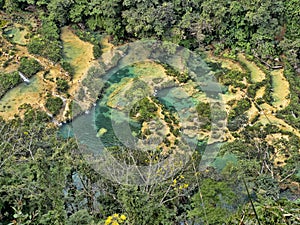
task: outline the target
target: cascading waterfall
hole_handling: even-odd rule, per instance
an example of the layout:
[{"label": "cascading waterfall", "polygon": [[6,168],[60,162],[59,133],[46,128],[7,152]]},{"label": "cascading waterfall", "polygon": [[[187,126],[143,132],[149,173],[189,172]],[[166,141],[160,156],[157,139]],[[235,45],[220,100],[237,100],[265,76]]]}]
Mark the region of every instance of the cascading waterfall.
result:
[{"label": "cascading waterfall", "polygon": [[28,84],[30,83],[30,81],[23,73],[19,71],[19,75],[24,82]]}]

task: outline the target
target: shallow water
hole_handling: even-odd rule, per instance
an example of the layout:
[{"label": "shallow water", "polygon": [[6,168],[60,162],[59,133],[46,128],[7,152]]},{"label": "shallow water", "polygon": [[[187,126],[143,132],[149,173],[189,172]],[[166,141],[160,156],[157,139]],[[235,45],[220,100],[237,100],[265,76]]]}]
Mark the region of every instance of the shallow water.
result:
[{"label": "shallow water", "polygon": [[18,107],[25,103],[32,104],[30,103],[35,102],[41,97],[39,96],[43,94],[43,87],[41,79],[38,75],[31,77],[29,84],[22,83],[20,84],[16,87],[10,90],[1,98],[0,103],[0,116],[2,116],[5,118],[13,118],[14,114],[18,114]]},{"label": "shallow water", "polygon": [[[136,121],[129,119],[128,115],[110,107],[107,104],[109,97],[122,83],[126,83],[132,80],[127,78],[134,78],[140,76],[134,66],[128,66],[118,71],[112,75],[106,75],[110,78],[106,82],[108,84],[101,97],[98,101],[95,107],[91,109],[89,114],[85,114],[80,116],[73,121],[76,127],[88,127],[89,131],[87,133],[92,131],[93,132],[92,136],[96,136],[98,131],[104,127],[107,131],[100,138],[101,142],[106,146],[111,146],[120,145],[122,141],[133,141],[132,134],[134,133],[138,135],[140,133],[142,125]],[[171,111],[175,112],[193,107],[193,102],[187,99],[188,95],[180,96],[177,92],[183,90],[176,90],[176,88],[165,88],[157,91],[157,99]],[[70,129],[69,125],[66,125],[61,128],[61,134],[66,137],[74,133],[68,129]],[[87,121],[93,124],[86,126]],[[85,132],[83,129],[78,132]],[[118,105],[123,103],[121,101]],[[189,114],[185,114],[186,117]]]},{"label": "shallow water", "polygon": [[63,44],[63,51],[64,57],[75,69],[75,74],[73,78],[75,80],[80,79],[87,71],[88,70],[93,59],[93,45],[87,42],[82,41],[79,37],[75,35],[69,27],[63,27],[61,33],[61,37]]},{"label": "shallow water", "polygon": [[290,100],[288,98],[290,93],[289,88],[289,84],[283,74],[283,69],[279,70],[276,70],[271,72],[272,83],[273,91],[272,95],[274,100],[275,101],[271,104],[275,107],[279,109],[282,109],[288,106]]},{"label": "shallow water", "polygon": [[[28,32],[25,27],[22,26],[18,24],[14,24],[14,26],[13,27],[9,27],[4,30],[4,35],[14,43],[21,45],[26,45],[28,41],[28,39],[25,39],[25,36]],[[22,28],[21,27],[25,29],[23,30],[19,29]],[[11,35],[13,35],[13,37],[8,37]]]}]

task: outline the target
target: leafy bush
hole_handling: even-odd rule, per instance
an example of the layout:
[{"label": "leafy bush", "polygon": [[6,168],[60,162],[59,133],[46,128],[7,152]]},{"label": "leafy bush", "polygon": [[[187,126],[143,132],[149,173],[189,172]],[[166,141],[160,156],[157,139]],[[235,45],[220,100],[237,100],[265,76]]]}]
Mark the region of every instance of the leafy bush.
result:
[{"label": "leafy bush", "polygon": [[10,89],[14,87],[18,84],[21,83],[21,79],[18,73],[19,72],[14,72],[10,73],[0,73],[0,98]]},{"label": "leafy bush", "polygon": [[39,55],[47,58],[53,61],[54,62],[58,62],[61,58],[61,46],[60,42],[56,40],[52,41],[42,38],[38,37],[34,37],[27,46],[29,53]]},{"label": "leafy bush", "polygon": [[62,107],[63,106],[63,102],[61,98],[57,97],[51,97],[47,98],[45,106],[46,106],[46,107],[53,115],[57,115]]},{"label": "leafy bush", "polygon": [[93,218],[86,209],[82,209],[78,211],[71,215],[67,221],[66,225],[88,225],[93,224]]},{"label": "leafy bush", "polygon": [[148,121],[152,118],[154,118],[157,110],[158,109],[156,105],[152,102],[150,102],[148,98],[144,98],[138,102],[133,106],[133,110],[130,111],[130,116],[132,117],[138,115],[138,120],[141,122]]},{"label": "leafy bush", "polygon": [[57,90],[61,92],[66,92],[69,88],[68,81],[67,81],[64,79],[59,78],[56,80]]},{"label": "leafy bush", "polygon": [[73,77],[75,73],[75,70],[73,66],[68,62],[64,60],[63,59],[60,63],[62,68],[69,73],[70,76]]},{"label": "leafy bush", "polygon": [[97,44],[93,46],[93,52],[94,58],[99,58],[102,54],[101,46],[98,44]]},{"label": "leafy bush", "polygon": [[40,63],[36,60],[32,58],[22,57],[20,61],[20,66],[18,70],[23,73],[28,77],[30,77],[34,75],[38,72],[43,69],[43,68]]}]

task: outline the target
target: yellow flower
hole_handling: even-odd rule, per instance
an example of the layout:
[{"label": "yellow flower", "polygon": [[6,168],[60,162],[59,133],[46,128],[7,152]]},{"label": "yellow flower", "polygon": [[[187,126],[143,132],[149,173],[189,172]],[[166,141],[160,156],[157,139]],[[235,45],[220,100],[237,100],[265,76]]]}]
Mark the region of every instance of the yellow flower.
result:
[{"label": "yellow flower", "polygon": [[175,178],[173,181],[173,185],[176,185],[177,181]]},{"label": "yellow flower", "polygon": [[124,221],[125,219],[126,221],[126,217],[123,213],[120,217],[120,219]]},{"label": "yellow flower", "polygon": [[187,184],[184,184],[180,185],[179,189],[182,190],[182,189],[186,189],[189,185]]},{"label": "yellow flower", "polygon": [[112,225],[118,225],[120,224],[116,221],[114,221],[113,220]]},{"label": "yellow flower", "polygon": [[110,216],[106,219],[105,224],[105,225],[109,225],[112,221],[112,216]]}]

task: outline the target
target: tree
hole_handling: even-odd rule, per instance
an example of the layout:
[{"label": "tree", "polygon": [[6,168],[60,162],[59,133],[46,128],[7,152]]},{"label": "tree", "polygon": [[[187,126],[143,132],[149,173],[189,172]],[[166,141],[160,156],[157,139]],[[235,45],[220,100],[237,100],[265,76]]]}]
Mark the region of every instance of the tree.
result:
[{"label": "tree", "polygon": [[10,89],[14,87],[18,84],[21,83],[21,79],[18,73],[19,72],[14,72],[10,73],[0,73],[0,98]]},{"label": "tree", "polygon": [[32,58],[24,57],[22,57],[20,61],[20,65],[18,69],[18,70],[23,73],[28,77],[30,77],[34,75],[38,72],[43,69],[43,68],[40,63],[36,60]]},{"label": "tree", "polygon": [[192,208],[189,212],[189,217],[192,221],[204,223],[209,224],[221,224],[226,223],[230,220],[230,215],[236,212],[238,206],[235,204],[239,201],[237,195],[230,186],[228,180],[227,182],[221,181],[215,181],[209,178],[202,181],[200,187],[201,192],[196,193],[192,198]]},{"label": "tree", "polygon": [[57,115],[62,107],[63,106],[63,102],[61,98],[57,97],[51,97],[47,98],[45,106],[53,115]]},{"label": "tree", "polygon": [[13,223],[24,224],[65,224],[66,213],[64,205],[64,190],[66,182],[66,178],[70,171],[73,160],[70,156],[71,150],[76,147],[75,142],[71,140],[67,142],[57,137],[56,128],[51,128],[41,121],[31,120],[31,123],[25,123],[19,118],[15,118],[14,120],[6,122],[0,119],[0,128],[3,133],[0,136],[0,151],[1,155],[0,160],[0,209],[1,221],[5,224]]},{"label": "tree", "polygon": [[69,90],[69,85],[67,80],[59,78],[56,80],[57,90],[60,92],[67,92],[68,88]]}]

